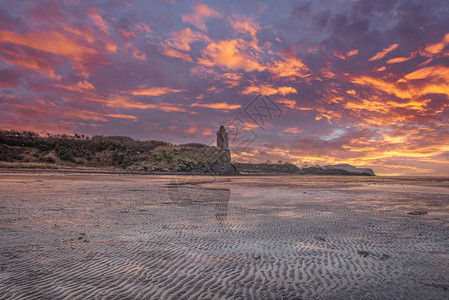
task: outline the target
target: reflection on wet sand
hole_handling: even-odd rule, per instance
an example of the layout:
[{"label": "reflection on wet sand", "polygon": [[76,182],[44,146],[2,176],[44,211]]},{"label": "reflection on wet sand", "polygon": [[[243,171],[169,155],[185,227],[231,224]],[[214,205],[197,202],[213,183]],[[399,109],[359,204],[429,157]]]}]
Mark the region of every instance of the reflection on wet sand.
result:
[{"label": "reflection on wet sand", "polygon": [[447,262],[449,253],[449,178],[408,178],[316,176],[247,176],[238,177],[110,175],[80,174],[24,174],[0,174],[0,299],[275,299],[449,299],[449,266]]},{"label": "reflection on wet sand", "polygon": [[200,206],[203,208],[214,207],[216,220],[220,222],[225,222],[227,217],[229,201],[231,193],[230,189],[226,188],[206,188],[191,184],[190,182],[186,181],[173,180],[167,185],[168,191],[168,196],[172,203],[181,206],[191,207]]}]

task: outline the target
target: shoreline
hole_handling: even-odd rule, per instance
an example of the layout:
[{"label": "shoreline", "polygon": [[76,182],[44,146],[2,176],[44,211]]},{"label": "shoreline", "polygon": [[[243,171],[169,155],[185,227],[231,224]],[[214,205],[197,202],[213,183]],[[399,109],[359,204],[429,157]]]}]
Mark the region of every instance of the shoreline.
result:
[{"label": "shoreline", "polygon": [[333,175],[304,174],[286,173],[251,173],[229,174],[207,173],[182,172],[166,171],[156,171],[152,172],[138,171],[114,170],[73,168],[17,168],[1,167],[0,165],[0,173],[28,173],[32,174],[39,173],[72,173],[95,174],[107,174],[130,175],[165,175],[170,176],[174,175],[187,176],[214,176],[227,177],[225,176],[234,177],[259,177],[257,176],[266,177],[279,176],[286,177],[290,176],[307,177],[327,177],[350,178],[356,177],[365,178],[382,178],[386,179],[391,178],[409,180],[413,180],[415,177],[417,181],[423,178],[427,179],[449,180],[449,175],[379,175],[359,175],[355,174],[347,175],[343,175],[339,174]]}]

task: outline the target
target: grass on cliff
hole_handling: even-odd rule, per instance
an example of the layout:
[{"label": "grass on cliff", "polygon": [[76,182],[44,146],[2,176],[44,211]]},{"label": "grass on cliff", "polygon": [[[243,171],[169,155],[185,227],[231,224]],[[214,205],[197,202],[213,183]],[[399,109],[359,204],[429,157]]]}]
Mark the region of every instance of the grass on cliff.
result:
[{"label": "grass on cliff", "polygon": [[19,163],[33,165],[53,165],[73,167],[86,167],[148,171],[161,170],[194,171],[202,168],[206,170],[216,160],[224,159],[222,154],[217,148],[199,144],[174,145],[163,141],[138,141],[129,137],[115,136],[94,136],[90,138],[80,134],[68,135],[53,135],[41,136],[34,132],[26,131],[0,130],[0,167]]}]

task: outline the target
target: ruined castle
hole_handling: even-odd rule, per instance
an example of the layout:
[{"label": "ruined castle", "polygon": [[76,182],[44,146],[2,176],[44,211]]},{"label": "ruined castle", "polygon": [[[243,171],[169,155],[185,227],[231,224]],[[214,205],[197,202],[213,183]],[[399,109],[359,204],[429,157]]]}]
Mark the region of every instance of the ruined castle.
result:
[{"label": "ruined castle", "polygon": [[216,134],[217,136],[217,147],[223,149],[229,149],[229,146],[228,135],[224,126],[222,124]]}]

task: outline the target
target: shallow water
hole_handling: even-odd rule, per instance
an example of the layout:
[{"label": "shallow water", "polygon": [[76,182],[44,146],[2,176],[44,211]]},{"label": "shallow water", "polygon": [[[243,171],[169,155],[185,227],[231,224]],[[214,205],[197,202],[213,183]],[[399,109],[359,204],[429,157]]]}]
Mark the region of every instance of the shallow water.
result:
[{"label": "shallow water", "polygon": [[[449,299],[449,178],[427,178],[271,176],[232,177],[118,175],[62,173],[27,174],[23,173],[2,173],[0,180],[0,299],[238,299]],[[425,215],[409,215],[415,211],[427,212]]]}]

